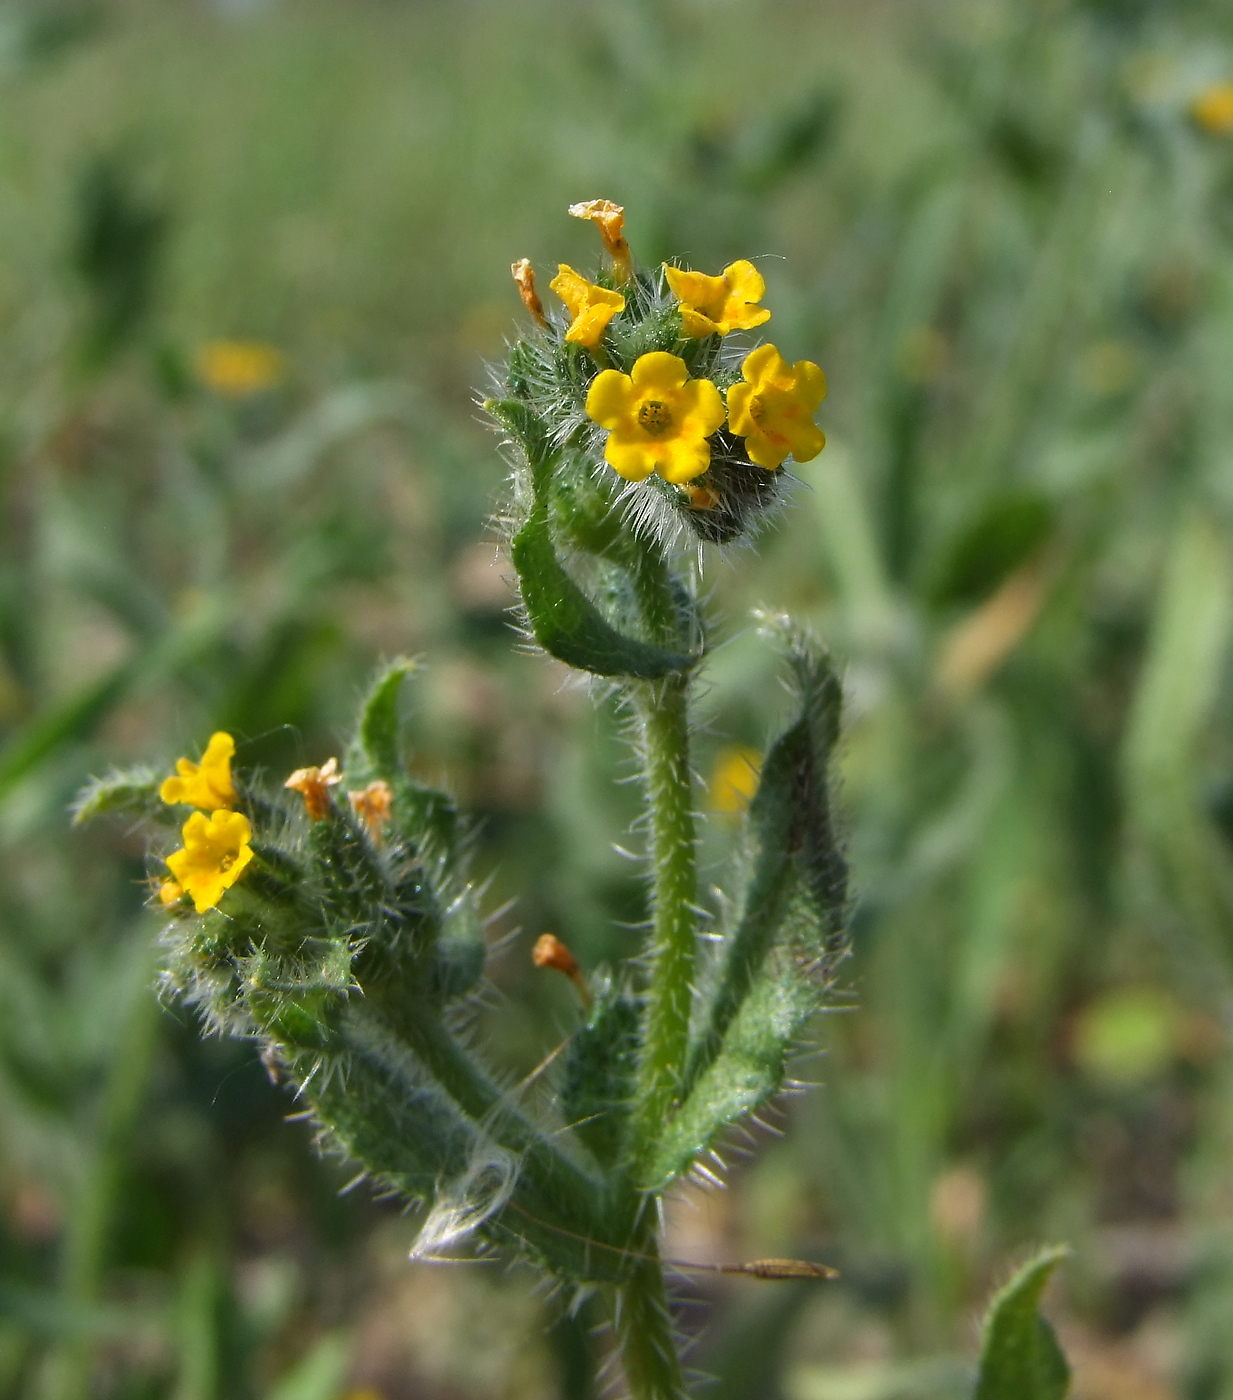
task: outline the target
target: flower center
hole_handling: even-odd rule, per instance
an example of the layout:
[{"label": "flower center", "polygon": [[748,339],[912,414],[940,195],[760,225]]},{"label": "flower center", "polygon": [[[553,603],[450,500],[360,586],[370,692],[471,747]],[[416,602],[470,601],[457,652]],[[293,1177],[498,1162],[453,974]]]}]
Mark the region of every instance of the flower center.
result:
[{"label": "flower center", "polygon": [[755,423],[760,423],[765,413],[765,407],[759,395],[753,395],[750,400],[748,407],[748,413]]},{"label": "flower center", "polygon": [[658,436],[665,432],[672,424],[672,415],[668,405],[660,401],[651,400],[641,403],[637,411],[637,420],[640,426],[652,436]]},{"label": "flower center", "polygon": [[229,854],[222,856],[219,866],[221,872],[226,872],[233,866],[235,857]]}]

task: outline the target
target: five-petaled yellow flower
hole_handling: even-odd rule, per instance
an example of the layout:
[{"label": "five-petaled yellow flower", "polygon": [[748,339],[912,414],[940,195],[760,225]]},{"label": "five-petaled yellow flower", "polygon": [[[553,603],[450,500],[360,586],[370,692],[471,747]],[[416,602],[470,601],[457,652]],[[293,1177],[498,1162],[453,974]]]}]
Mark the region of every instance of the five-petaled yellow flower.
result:
[{"label": "five-petaled yellow flower", "polygon": [[548,284],[565,304],[573,319],[565,337],[567,341],[578,343],[588,348],[594,348],[599,342],[611,319],[625,308],[625,298],[618,293],[589,282],[568,265],[560,264],[558,275]]},{"label": "five-petaled yellow flower", "polygon": [[748,355],[742,364],[743,381],[728,390],[728,410],[731,432],[745,439],[749,460],[769,470],[777,469],[790,453],[798,462],[810,461],[825,447],[825,436],[811,420],[826,393],[826,376],[816,364],[802,360],[789,367],[773,344],[762,345]]},{"label": "five-petaled yellow flower", "polygon": [[167,804],[183,803],[209,810],[231,807],[235,800],[235,790],[230,771],[230,763],[235,751],[234,739],[226,732],[216,732],[211,738],[199,765],[184,757],[177,761],[177,776],[168,777],[160,786],[160,797]]},{"label": "five-petaled yellow flower", "polygon": [[682,358],[657,350],[639,357],[630,376],[615,370],[604,370],[592,381],[585,404],[588,415],[609,433],[604,455],[609,464],[624,478],[638,482],[657,470],[669,483],[682,484],[706,471],[711,461],[707,440],[724,422],[726,408],[713,382],[703,379],[690,380]]},{"label": "five-petaled yellow flower", "polygon": [[664,271],[670,286],[680,305],[683,333],[690,338],[701,338],[714,334],[726,335],[732,331],[752,329],[770,320],[771,311],[756,305],[765,293],[765,280],[749,260],[739,260],[726,267],[721,275],[715,276],[681,269],[665,264]]},{"label": "five-petaled yellow flower", "polygon": [[1191,113],[1196,123],[1210,134],[1220,136],[1233,136],[1233,82],[1223,82],[1209,86],[1196,96],[1191,105]]},{"label": "five-petaled yellow flower", "polygon": [[227,888],[235,883],[253,857],[250,822],[242,813],[218,809],[208,817],[202,812],[192,813],[182,830],[183,848],[169,855],[165,860],[181,890],[192,898],[197,912],[201,914],[216,906]]}]

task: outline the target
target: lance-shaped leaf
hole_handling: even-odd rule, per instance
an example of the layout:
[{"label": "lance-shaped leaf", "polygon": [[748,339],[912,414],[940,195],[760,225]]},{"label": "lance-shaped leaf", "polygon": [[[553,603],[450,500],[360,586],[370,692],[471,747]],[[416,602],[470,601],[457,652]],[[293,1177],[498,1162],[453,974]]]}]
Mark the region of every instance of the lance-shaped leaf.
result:
[{"label": "lance-shaped leaf", "polygon": [[720,949],[687,1067],[686,1082],[691,1084],[720,1052],[724,1037],[773,949],[789,933],[799,956],[828,972],[842,953],[847,879],[846,864],[837,838],[830,800],[830,762],[838,740],[842,701],[841,686],[826,656],[812,648],[802,634],[786,635],[793,687],[799,708],[797,718],[770,747],[749,809],[745,835],[748,877],[738,914]]},{"label": "lance-shaped leaf", "polygon": [[1046,1248],[1020,1268],[1005,1287],[995,1295],[984,1324],[979,1376],[973,1400],[1063,1400],[1069,1390],[1070,1370],[1051,1326],[1038,1312],[1039,1299],[1051,1273],[1069,1252],[1063,1247]]},{"label": "lance-shaped leaf", "polygon": [[688,669],[697,659],[684,653],[670,651],[629,636],[613,627],[568,573],[557,556],[552,539],[547,506],[540,505],[535,508],[512,540],[511,554],[518,573],[523,604],[534,638],[545,651],[569,665],[596,675],[653,679]]}]

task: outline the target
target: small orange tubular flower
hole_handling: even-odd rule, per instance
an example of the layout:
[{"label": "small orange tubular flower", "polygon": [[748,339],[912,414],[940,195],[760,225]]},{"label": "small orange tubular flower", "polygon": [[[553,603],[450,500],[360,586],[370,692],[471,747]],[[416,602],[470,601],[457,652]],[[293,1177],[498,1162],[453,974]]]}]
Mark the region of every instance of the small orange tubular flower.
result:
[{"label": "small orange tubular flower", "polygon": [[322,767],[311,766],[299,769],[292,773],[284,784],[285,788],[299,792],[303,797],[310,821],[317,822],[324,820],[328,813],[330,804],[329,788],[341,782],[343,775],[339,772],[336,758],[330,758]]},{"label": "small orange tubular flower", "polygon": [[739,260],[726,267],[721,275],[714,276],[665,265],[664,270],[669,284],[680,305],[683,333],[690,338],[701,338],[714,334],[726,335],[733,331],[755,328],[770,319],[771,311],[757,305],[766,291],[763,277],[748,260]]},{"label": "small orange tubular flower", "polygon": [[538,939],[532,951],[532,960],[537,969],[549,968],[560,972],[569,978],[579,992],[584,1003],[590,1005],[591,995],[584,976],[570,949],[552,933],[544,933]]},{"label": "small orange tubular flower", "polygon": [[529,259],[523,258],[511,265],[511,273],[519,289],[520,296],[526,310],[541,327],[546,327],[547,323],[542,303],[537,293],[535,285],[535,275]]},{"label": "small orange tubular flower", "polygon": [[728,412],[731,431],[744,439],[749,459],[768,470],[776,470],[790,453],[798,463],[816,458],[825,445],[825,436],[811,420],[826,393],[825,373],[814,363],[800,360],[790,367],[772,344],[758,347],[742,362],[743,381],[728,390]]},{"label": "small orange tubular flower", "polygon": [[197,913],[201,914],[216,906],[226,890],[236,882],[253,857],[250,822],[242,813],[218,809],[208,817],[202,812],[192,813],[182,830],[183,848],[168,856],[165,860],[181,890],[192,898]]},{"label": "small orange tubular flower", "polygon": [[1222,136],[1233,136],[1233,82],[1222,82],[1208,87],[1196,96],[1191,105],[1191,114],[1196,124],[1211,135]]},{"label": "small orange tubular flower", "polygon": [[724,424],[725,406],[713,382],[703,379],[690,380],[683,359],[657,350],[639,357],[630,376],[615,370],[604,370],[592,381],[585,404],[588,415],[609,433],[604,455],[609,464],[625,479],[639,482],[656,470],[668,482],[679,485],[705,472],[710,465],[710,449],[707,439]]},{"label": "small orange tubular flower", "polygon": [[166,778],[159,789],[162,802],[170,804],[184,803],[208,810],[232,807],[236,796],[229,765],[235,752],[234,740],[226,732],[217,732],[211,737],[199,765],[184,757],[177,761],[177,776]]},{"label": "small orange tubular flower", "polygon": [[618,293],[589,282],[568,265],[560,264],[558,275],[548,284],[565,304],[573,319],[564,339],[592,349],[599,343],[611,319],[625,308],[625,298]]},{"label": "small orange tubular flower", "polygon": [[571,216],[589,220],[595,223],[601,235],[605,249],[612,258],[614,274],[622,282],[628,281],[632,275],[632,258],[628,244],[623,235],[624,219],[624,208],[604,198],[571,205],[568,211]]},{"label": "small orange tubular flower", "polygon": [[384,827],[390,819],[393,794],[390,785],[382,780],[375,780],[362,790],[347,793],[354,813],[365,823],[374,839],[380,841]]}]

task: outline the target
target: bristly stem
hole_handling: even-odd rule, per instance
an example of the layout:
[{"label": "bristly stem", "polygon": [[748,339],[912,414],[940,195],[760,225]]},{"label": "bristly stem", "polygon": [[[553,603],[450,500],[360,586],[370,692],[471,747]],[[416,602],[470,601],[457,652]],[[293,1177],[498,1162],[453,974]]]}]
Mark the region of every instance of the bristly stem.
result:
[{"label": "bristly stem", "polygon": [[647,1230],[641,1248],[647,1257],[627,1284],[620,1286],[617,1296],[616,1331],[622,1364],[631,1400],[687,1400],[687,1392],[681,1367],[660,1262],[657,1256],[653,1231]]},{"label": "bristly stem", "polygon": [[641,725],[651,849],[653,921],[650,983],[648,987],[634,1129],[635,1156],[642,1158],[653,1145],[679,1098],[688,1041],[696,950],[696,842],[688,731],[689,676],[677,674],[656,682],[637,683],[631,689]]}]

